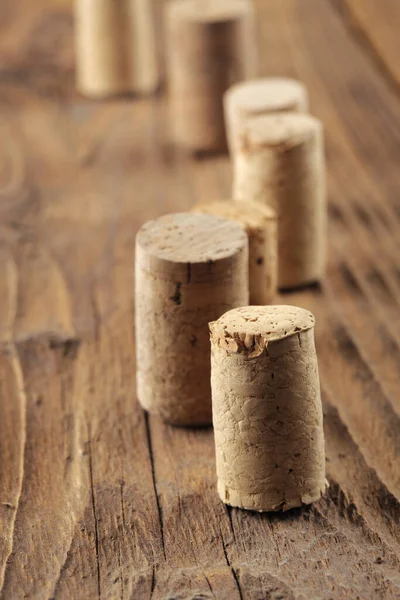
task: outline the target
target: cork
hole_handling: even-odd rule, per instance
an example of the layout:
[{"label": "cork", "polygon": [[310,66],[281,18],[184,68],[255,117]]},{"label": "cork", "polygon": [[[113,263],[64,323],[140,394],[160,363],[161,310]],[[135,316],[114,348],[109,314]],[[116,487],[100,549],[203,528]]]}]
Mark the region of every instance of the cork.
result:
[{"label": "cork", "polygon": [[318,368],[314,342],[314,317],[309,311],[291,306],[270,306],[266,307],[244,307],[229,311],[210,325],[211,334],[213,423],[215,432],[216,460],[219,496],[224,503],[245,509],[259,511],[273,511],[286,510],[317,501],[325,491],[325,467],[324,440]]},{"label": "cork", "polygon": [[303,83],[297,80],[287,78],[269,77],[236,84],[227,91],[224,96],[224,112],[229,151],[232,155],[240,143],[241,136],[248,117],[260,116],[280,112],[290,112],[307,113],[309,109],[308,91]]},{"label": "cork", "polygon": [[150,0],[75,0],[77,78],[77,89],[84,95],[95,98],[100,98],[125,93],[150,93],[157,88],[159,78],[156,53],[154,24]]},{"label": "cork", "polygon": [[171,135],[174,142],[189,151],[196,152],[214,152],[226,150],[226,143],[223,109],[223,94],[234,83],[254,77],[257,72],[257,56],[253,6],[250,0],[171,0],[166,6],[165,24],[166,54],[166,66],[169,94],[169,106]]},{"label": "cork", "polygon": [[135,288],[137,359],[137,393],[139,402],[144,409],[177,426],[193,426],[210,424],[212,419],[210,377],[210,351],[208,329],[208,321],[219,318],[225,311],[248,303],[248,240],[245,232],[239,224],[210,215],[183,213],[178,213],[161,217],[144,225],[136,236],[136,284]]},{"label": "cork", "polygon": [[139,94],[151,94],[156,90],[160,82],[160,77],[157,53],[155,23],[152,0],[127,0],[127,7],[128,17],[127,21],[129,28],[128,36],[129,58],[129,71],[130,91]]},{"label": "cork", "polygon": [[249,249],[249,283],[250,303],[256,305],[271,304],[276,294],[277,288],[277,220],[275,211],[265,205],[248,200],[244,202],[237,202],[229,200],[194,205],[193,211],[208,214],[213,214],[220,217],[236,221],[242,225],[248,235]]},{"label": "cork", "polygon": [[326,260],[326,205],[325,168],[322,124],[312,116],[293,113],[278,113],[280,114],[249,118],[240,147],[234,156],[234,173],[233,198],[244,201],[248,198],[261,202],[275,209],[278,216],[278,288],[292,288],[319,281],[323,278]]}]

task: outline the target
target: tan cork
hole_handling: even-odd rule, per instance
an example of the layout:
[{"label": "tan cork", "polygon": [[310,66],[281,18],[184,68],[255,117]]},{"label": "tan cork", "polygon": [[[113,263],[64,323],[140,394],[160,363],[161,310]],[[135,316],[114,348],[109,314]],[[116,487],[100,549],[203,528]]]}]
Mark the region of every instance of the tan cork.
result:
[{"label": "tan cork", "polygon": [[172,424],[182,426],[211,424],[210,352],[208,330],[209,321],[219,318],[225,311],[248,303],[248,242],[244,229],[235,222],[208,215],[188,213],[179,213],[164,216],[145,224],[138,233],[136,239],[136,283],[135,288],[137,359],[137,393],[139,402],[143,408]]},{"label": "tan cork", "polygon": [[254,14],[253,6],[250,0],[171,0],[166,6],[165,23],[166,55],[166,67],[168,83],[171,136],[176,144],[190,151],[196,152],[219,151],[226,149],[226,141],[223,108],[223,94],[234,83],[254,77],[257,72],[257,59]]},{"label": "tan cork", "polygon": [[277,287],[277,218],[274,210],[260,203],[250,201],[242,202],[237,202],[230,200],[225,200],[195,205],[192,211],[208,214],[213,214],[220,217],[236,221],[243,226],[248,236],[249,246],[249,281],[250,303],[254,305],[270,304],[276,295]]},{"label": "tan cork", "polygon": [[323,129],[320,121],[308,115],[288,113],[249,118],[240,146],[234,157],[234,175],[233,198],[245,201],[249,198],[266,204],[276,210],[278,217],[278,284],[279,288],[291,288],[318,281],[323,278],[326,261],[326,197]]},{"label": "tan cork", "polygon": [[227,91],[224,96],[224,108],[225,122],[229,149],[232,156],[239,145],[244,127],[249,117],[260,116],[278,112],[292,112],[307,113],[309,109],[308,91],[303,83],[294,79],[273,77],[262,78],[236,84]]},{"label": "tan cork", "polygon": [[157,88],[159,81],[158,67],[156,53],[154,23],[151,0],[76,0],[75,7],[76,33],[77,81],[78,90],[84,95],[96,98],[106,97],[123,93],[151,93]]},{"label": "tan cork", "polygon": [[325,489],[325,456],[319,376],[314,341],[314,316],[306,310],[291,306],[271,306],[267,307],[244,307],[232,310],[210,325],[211,337],[212,371],[211,381],[218,484],[218,492],[222,501],[233,506],[255,511],[271,511],[286,510],[319,500]]}]

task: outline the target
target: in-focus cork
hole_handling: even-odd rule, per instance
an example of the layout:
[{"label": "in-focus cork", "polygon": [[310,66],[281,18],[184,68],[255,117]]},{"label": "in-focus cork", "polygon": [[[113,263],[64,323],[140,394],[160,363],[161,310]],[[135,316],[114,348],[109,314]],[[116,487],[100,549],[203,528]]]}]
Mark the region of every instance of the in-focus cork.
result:
[{"label": "in-focus cork", "polygon": [[151,93],[158,87],[159,76],[156,52],[154,21],[151,0],[75,0],[77,78],[77,87],[81,94],[91,97],[98,98],[125,93]]},{"label": "in-focus cork", "polygon": [[237,223],[209,215],[186,213],[179,213],[164,216],[145,224],[138,233],[136,239],[136,274],[135,297],[136,320],[137,386],[138,400],[143,408],[172,424],[183,426],[211,424],[210,352],[208,329],[208,322],[217,318],[227,310],[248,303],[248,241],[244,229]]},{"label": "in-focus cork", "polygon": [[234,155],[234,175],[233,198],[245,201],[249,198],[266,204],[276,210],[278,217],[278,284],[279,288],[292,288],[319,281],[323,278],[326,261],[327,218],[326,211],[325,164],[324,155],[323,129],[320,121],[311,116],[292,113],[279,113],[279,114],[250,118],[247,122],[240,146]]},{"label": "in-focus cork", "polygon": [[244,202],[238,202],[227,200],[195,205],[192,211],[210,214],[236,221],[243,226],[248,236],[249,246],[249,281],[250,303],[256,305],[270,304],[276,295],[277,287],[277,219],[275,211],[266,205],[248,200]]},{"label": "in-focus cork", "polygon": [[223,110],[223,94],[234,83],[254,77],[257,73],[258,66],[253,4],[250,0],[171,0],[166,6],[165,22],[166,64],[169,98],[169,108],[171,136],[176,144],[190,151],[196,152],[219,151],[226,149],[226,140]]},{"label": "in-focus cork", "polygon": [[325,454],[319,376],[314,341],[314,316],[306,310],[290,306],[270,306],[266,307],[244,307],[230,311],[211,324],[212,386],[213,419],[215,435],[218,492],[222,501],[232,506],[259,511],[271,511],[286,510],[319,500],[325,489]]},{"label": "in-focus cork", "polygon": [[224,107],[225,121],[229,150],[232,155],[240,143],[242,132],[248,118],[280,112],[292,112],[307,113],[309,109],[308,91],[303,83],[297,80],[287,78],[269,77],[239,83],[232,86],[224,95]]}]

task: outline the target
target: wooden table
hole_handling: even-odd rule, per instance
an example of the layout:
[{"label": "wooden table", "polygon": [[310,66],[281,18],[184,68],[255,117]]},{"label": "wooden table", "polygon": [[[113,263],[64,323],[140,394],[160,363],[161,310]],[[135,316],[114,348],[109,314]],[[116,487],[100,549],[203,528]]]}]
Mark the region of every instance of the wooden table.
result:
[{"label": "wooden table", "polygon": [[400,67],[400,2],[388,0],[257,0],[263,74],[298,76],[310,87],[313,112],[325,122],[329,171],[330,254],[328,275],[322,288],[284,295],[279,300],[314,311],[324,402],[329,493],[313,507],[275,515],[259,515],[225,507],[216,496],[212,430],[176,430],[143,413],[136,403],[133,316],[133,261],[135,232],[144,221],[165,212],[186,210],[196,201],[230,195],[231,175],[227,157],[191,159],[168,147],[164,100],[89,102],[77,97],[73,89],[72,21],[70,0],[13,0],[0,5],[0,576],[1,600],[19,600],[24,598],[168,600],[361,599],[400,598],[400,444]]}]

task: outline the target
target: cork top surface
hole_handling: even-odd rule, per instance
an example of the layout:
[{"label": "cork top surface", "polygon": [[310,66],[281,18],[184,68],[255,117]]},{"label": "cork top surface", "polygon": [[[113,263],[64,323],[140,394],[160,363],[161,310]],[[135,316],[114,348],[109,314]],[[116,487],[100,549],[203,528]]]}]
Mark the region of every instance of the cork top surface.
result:
[{"label": "cork top surface", "polygon": [[250,200],[243,201],[225,200],[221,200],[208,203],[199,204],[194,206],[193,212],[215,215],[223,218],[238,221],[247,229],[251,229],[259,227],[270,221],[274,221],[277,219],[276,212],[269,206]]},{"label": "cork top surface", "polygon": [[247,246],[247,237],[243,228],[236,222],[207,214],[185,213],[175,213],[166,215],[144,224],[137,234],[136,240],[138,245],[147,255],[155,257],[160,260],[172,263],[207,263],[211,261],[216,261],[233,256]]},{"label": "cork top surface", "polygon": [[192,20],[198,22],[217,22],[229,20],[239,17],[250,12],[252,8],[252,4],[246,0],[171,0],[167,6],[167,12],[170,17],[188,20]]},{"label": "cork top surface", "polygon": [[263,78],[236,84],[229,89],[226,93],[226,99],[245,111],[257,113],[265,110],[274,111],[287,110],[300,104],[305,106],[307,101],[307,92],[305,86],[299,81],[287,78]]},{"label": "cork top surface", "polygon": [[304,309],[298,307],[286,305],[276,305],[274,306],[251,306],[234,309],[224,314],[216,321],[210,324],[210,329],[214,339],[238,338],[243,340],[248,336],[252,338],[255,336],[260,336],[264,342],[269,342],[283,339],[299,333],[313,328],[315,324],[315,318],[312,313]]},{"label": "cork top surface", "polygon": [[286,148],[294,147],[310,139],[321,130],[321,122],[317,119],[307,114],[295,113],[274,113],[276,114],[248,117],[243,135],[243,143],[244,147],[253,148],[280,147]]}]

